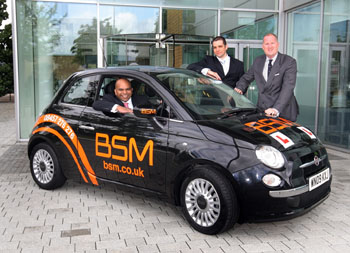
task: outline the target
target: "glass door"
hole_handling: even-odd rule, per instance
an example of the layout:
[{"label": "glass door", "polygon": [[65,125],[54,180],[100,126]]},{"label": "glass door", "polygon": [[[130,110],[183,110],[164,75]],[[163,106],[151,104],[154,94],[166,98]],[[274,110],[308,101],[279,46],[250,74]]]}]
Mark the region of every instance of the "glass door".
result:
[{"label": "glass door", "polygon": [[[228,47],[229,47],[228,51],[229,55],[243,62],[244,64],[244,68],[245,72],[247,72],[256,57],[260,55],[265,54],[264,53],[261,47],[262,43],[263,42],[258,40],[248,41],[227,40]],[[257,87],[255,81],[250,84],[250,85],[247,91],[246,95],[250,100],[256,104],[257,102],[258,94]]]},{"label": "glass door", "polygon": [[227,40],[228,48],[227,52],[229,56],[233,57],[239,60],[242,60],[239,57],[239,43],[237,42],[232,42],[231,40]]},{"label": "glass door", "polygon": [[350,89],[348,67],[349,65],[346,53],[347,46],[340,43],[331,43],[329,49],[328,83],[326,121],[326,128],[325,141],[333,144],[335,143],[341,147],[350,148],[350,136],[349,132],[350,128],[349,120],[350,116]]},{"label": "glass door", "polygon": [[[256,57],[260,55],[265,54],[264,53],[261,47],[261,43],[259,44],[241,44],[239,48],[240,52],[240,55],[242,55],[244,66],[245,72],[247,72]],[[256,83],[255,81],[250,84],[250,85],[247,91],[247,96],[253,103],[257,104],[258,96],[258,92]]]}]

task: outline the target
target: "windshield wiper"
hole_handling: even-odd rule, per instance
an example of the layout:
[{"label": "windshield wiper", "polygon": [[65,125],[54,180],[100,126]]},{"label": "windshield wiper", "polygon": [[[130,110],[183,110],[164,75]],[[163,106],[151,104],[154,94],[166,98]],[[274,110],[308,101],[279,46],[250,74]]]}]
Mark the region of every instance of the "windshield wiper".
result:
[{"label": "windshield wiper", "polygon": [[226,112],[224,112],[224,115],[217,118],[218,119],[224,119],[232,116],[238,113],[247,112],[256,112],[257,110],[257,108],[235,108]]}]

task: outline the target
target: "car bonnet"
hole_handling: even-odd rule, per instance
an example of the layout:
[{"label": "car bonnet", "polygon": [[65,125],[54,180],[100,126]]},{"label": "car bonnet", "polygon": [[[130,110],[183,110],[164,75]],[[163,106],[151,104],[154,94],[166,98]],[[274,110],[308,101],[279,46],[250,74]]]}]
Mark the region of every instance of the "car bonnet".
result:
[{"label": "car bonnet", "polygon": [[277,118],[266,117],[261,115],[255,115],[257,116],[248,118],[230,117],[225,119],[203,120],[197,122],[200,128],[204,134],[209,140],[227,144],[234,144],[248,148],[254,149],[258,144],[270,145],[282,151],[288,149],[290,149],[304,145],[311,145],[312,143],[319,142],[319,140],[311,130],[297,123],[279,117]]}]

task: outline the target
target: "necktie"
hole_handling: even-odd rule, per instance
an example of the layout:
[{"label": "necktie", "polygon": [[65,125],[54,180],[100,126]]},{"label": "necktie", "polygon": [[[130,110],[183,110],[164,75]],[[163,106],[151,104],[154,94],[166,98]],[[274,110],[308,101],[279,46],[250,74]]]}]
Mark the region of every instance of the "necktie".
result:
[{"label": "necktie", "polygon": [[220,60],[220,62],[222,65],[224,72],[225,76],[227,74],[228,70],[226,67],[225,62],[227,61],[223,60]]},{"label": "necktie", "polygon": [[272,67],[272,61],[274,60],[270,59],[269,58],[268,69],[268,77],[269,77]]},{"label": "necktie", "polygon": [[129,108],[128,103],[127,102],[123,102],[124,106],[124,107]]}]

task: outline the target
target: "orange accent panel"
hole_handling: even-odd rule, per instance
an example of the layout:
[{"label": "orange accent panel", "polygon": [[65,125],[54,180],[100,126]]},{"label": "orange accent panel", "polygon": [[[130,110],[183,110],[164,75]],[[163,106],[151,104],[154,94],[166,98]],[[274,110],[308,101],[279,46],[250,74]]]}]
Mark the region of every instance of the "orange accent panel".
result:
[{"label": "orange accent panel", "polygon": [[73,144],[77,150],[82,162],[87,170],[88,171],[88,175],[90,179],[93,184],[98,185],[98,183],[96,179],[95,173],[91,166],[81,145],[75,133],[67,122],[61,117],[55,114],[45,114],[40,117],[35,124],[34,128],[35,127],[44,122],[48,122],[53,123],[61,127],[66,133],[71,140]]},{"label": "orange accent panel", "polygon": [[33,134],[37,133],[35,132],[44,131],[49,132],[55,135],[59,138],[69,151],[71,154],[75,162],[78,167],[80,173],[86,183],[88,183],[88,181],[85,176],[81,167],[77,160],[76,156],[70,146],[67,142],[62,136],[61,134],[60,134],[55,130],[48,127],[42,127],[33,131]]},{"label": "orange accent panel", "polygon": [[98,185],[95,174],[90,164],[82,147],[79,141],[77,141],[77,149],[80,157],[84,165],[88,171],[88,174],[90,179],[93,184]]}]

